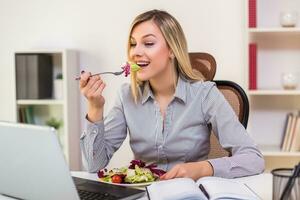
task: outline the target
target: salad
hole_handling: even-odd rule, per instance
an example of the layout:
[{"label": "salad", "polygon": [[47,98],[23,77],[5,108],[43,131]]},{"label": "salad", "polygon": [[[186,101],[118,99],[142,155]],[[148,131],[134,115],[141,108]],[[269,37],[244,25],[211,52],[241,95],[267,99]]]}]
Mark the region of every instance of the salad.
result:
[{"label": "salad", "polygon": [[158,180],[160,176],[167,172],[163,171],[165,170],[157,169],[157,164],[151,164],[146,166],[146,163],[140,160],[132,160],[130,166],[127,167],[115,168],[111,170],[107,170],[106,168],[98,171],[98,176],[101,180],[105,182],[116,183],[130,183],[128,184],[137,183],[141,183],[152,182]]},{"label": "salad", "polygon": [[131,72],[136,72],[140,70],[141,68],[140,66],[135,63],[127,62],[126,63],[123,67],[121,67],[125,73],[125,77],[127,77],[130,73]]}]

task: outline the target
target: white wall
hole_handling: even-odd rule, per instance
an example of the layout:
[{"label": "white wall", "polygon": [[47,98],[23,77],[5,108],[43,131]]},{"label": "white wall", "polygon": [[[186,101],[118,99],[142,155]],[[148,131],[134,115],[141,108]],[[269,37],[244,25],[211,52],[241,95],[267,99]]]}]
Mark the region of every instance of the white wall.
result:
[{"label": "white wall", "polygon": [[[78,0],[28,0],[24,1],[12,0],[0,0],[0,67],[1,71],[0,78],[0,120],[13,120],[15,116],[14,106],[13,63],[13,53],[18,50],[52,48],[67,48],[79,50],[79,60],[81,69],[94,72],[109,70],[118,70],[121,63],[126,62],[126,40],[129,27],[132,20],[136,15],[146,10],[155,8],[167,10],[179,20],[186,34],[190,51],[208,52],[215,56],[218,66],[216,79],[229,79],[244,85],[244,51],[245,27],[244,0],[191,0],[187,1],[177,0],[162,0],[158,1],[148,0],[111,0],[107,1],[101,0],[90,0],[86,1]],[[111,107],[117,90],[122,83],[129,80],[125,78],[106,76],[107,88],[105,93],[107,110]],[[128,149],[128,142],[121,152],[120,150],[110,164],[114,166],[126,165],[130,159],[131,153]],[[81,105],[83,120],[85,113],[85,102],[83,98]]]}]

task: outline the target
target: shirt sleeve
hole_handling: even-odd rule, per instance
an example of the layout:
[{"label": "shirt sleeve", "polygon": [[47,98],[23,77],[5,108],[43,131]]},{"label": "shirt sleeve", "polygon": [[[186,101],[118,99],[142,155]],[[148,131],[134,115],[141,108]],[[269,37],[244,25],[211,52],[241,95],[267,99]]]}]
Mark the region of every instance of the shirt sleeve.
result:
[{"label": "shirt sleeve", "polygon": [[115,151],[117,151],[125,139],[127,134],[127,128],[126,121],[124,115],[120,92],[114,106],[105,118],[101,121],[94,123],[89,122],[86,118],[87,125],[80,138],[80,145],[83,157],[87,166],[87,170],[90,172],[96,172],[100,169],[104,168],[109,162]]},{"label": "shirt sleeve", "polygon": [[227,178],[233,178],[252,175],[261,173],[264,169],[264,160],[262,155],[255,144],[253,140],[239,121],[237,116],[223,95],[217,88],[213,82],[206,89],[206,94],[204,95],[202,107],[206,122],[211,124],[214,135],[215,134],[223,148],[231,151],[232,155],[231,157],[225,157],[208,160],[213,167],[215,176]]}]

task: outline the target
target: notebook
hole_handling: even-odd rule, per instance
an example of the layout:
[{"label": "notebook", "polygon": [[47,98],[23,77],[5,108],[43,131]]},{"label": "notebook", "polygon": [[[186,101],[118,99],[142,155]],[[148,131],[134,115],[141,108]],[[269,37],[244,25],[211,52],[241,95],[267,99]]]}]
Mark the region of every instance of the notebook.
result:
[{"label": "notebook", "polygon": [[149,199],[154,200],[211,200],[222,200],[226,199],[243,200],[260,200],[259,196],[245,184],[237,182],[232,179],[228,179],[217,177],[203,177],[196,181],[196,182],[189,178],[177,178],[169,180],[162,181],[156,182],[146,187]]},{"label": "notebook", "polygon": [[95,181],[71,177],[70,173],[59,144],[55,129],[48,127],[22,124],[5,122],[0,122],[0,158],[1,162],[0,167],[0,194],[6,196],[21,199],[42,200],[65,199],[73,199],[71,200],[84,199],[136,199],[144,195],[144,191],[136,189],[102,183]]}]

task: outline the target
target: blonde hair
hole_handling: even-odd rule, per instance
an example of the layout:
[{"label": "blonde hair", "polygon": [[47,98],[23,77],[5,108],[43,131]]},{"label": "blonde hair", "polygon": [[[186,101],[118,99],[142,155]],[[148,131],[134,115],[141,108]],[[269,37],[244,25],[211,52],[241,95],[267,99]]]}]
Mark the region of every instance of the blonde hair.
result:
[{"label": "blonde hair", "polygon": [[[143,22],[149,21],[151,20],[155,23],[162,33],[165,39],[167,44],[173,53],[174,57],[174,63],[175,67],[178,72],[178,75],[187,80],[194,81],[204,80],[204,76],[200,72],[196,72],[192,68],[189,57],[186,39],[183,30],[178,22],[175,18],[165,11],[157,10],[151,10],[137,16],[132,23],[130,29],[127,47],[127,53],[128,59],[130,59],[131,37],[132,32],[135,27]],[[131,72],[131,89],[133,97],[136,103],[139,97],[138,88],[142,82],[138,80],[136,72]]]}]

